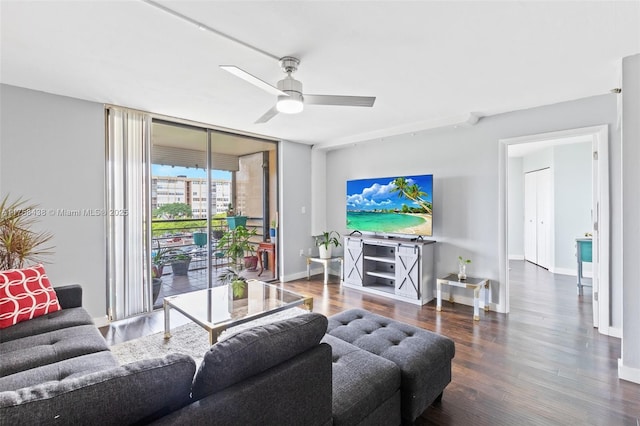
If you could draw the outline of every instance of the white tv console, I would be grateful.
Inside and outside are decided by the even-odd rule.
[[[343,285],[352,288],[419,305],[424,305],[434,298],[435,283],[434,264],[434,251],[435,241],[419,240],[414,240],[407,238],[362,237],[346,236],[344,240]]]

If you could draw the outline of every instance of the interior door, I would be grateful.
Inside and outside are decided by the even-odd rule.
[[[533,173],[526,173],[524,177],[525,186],[524,205],[524,216],[525,221],[524,228],[524,256],[526,260],[537,264],[537,237],[536,233],[537,225],[537,207],[536,200],[537,196],[536,183],[536,175]]]
[[[536,248],[537,256],[537,264],[542,267],[549,269],[551,265],[550,256],[550,247],[551,235],[550,222],[551,216],[550,212],[551,200],[551,174],[549,168],[536,171],[536,216],[537,222],[536,226],[537,240]]]
[[[545,268],[549,269],[551,265],[550,245],[551,241],[551,173],[549,168],[525,173],[525,179],[524,212],[525,216],[524,237],[524,255],[526,260]]]

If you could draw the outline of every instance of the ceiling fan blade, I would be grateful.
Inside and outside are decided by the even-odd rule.
[[[274,106],[270,109],[257,120],[256,120],[254,124],[258,124],[265,123],[278,114],[278,110],[277,110],[276,106]]]
[[[250,83],[264,90],[269,93],[277,96],[280,95],[288,96],[286,93],[280,90],[266,82],[237,67],[233,65],[220,65],[220,68]]]
[[[303,94],[305,104],[322,105],[351,106],[372,107],[376,99],[375,97],[353,96],[329,95],[311,95]]]

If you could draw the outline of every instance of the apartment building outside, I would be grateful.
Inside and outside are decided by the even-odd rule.
[[[209,199],[216,201],[212,205],[212,214],[226,212],[228,206],[231,201],[231,180],[212,180],[210,199],[207,195],[207,178],[191,178],[184,176],[153,176],[152,181],[151,195],[152,211],[167,204],[176,203],[183,203],[187,204],[191,207],[194,218],[205,218],[207,214],[207,204]]]

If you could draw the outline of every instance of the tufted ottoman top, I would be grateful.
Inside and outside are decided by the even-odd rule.
[[[408,324],[403,323],[360,309],[352,309],[333,316],[329,318],[328,333],[367,351],[402,364],[419,354],[422,359],[437,366],[445,360],[450,361],[455,355],[454,341],[446,337]],[[410,364],[405,366],[411,368]]]
[[[455,346],[453,341],[447,337],[360,309],[352,309],[335,315],[329,318],[327,333],[369,352],[394,362],[401,369],[403,412],[403,418],[413,420],[441,393],[451,377],[451,361],[455,354]]]

